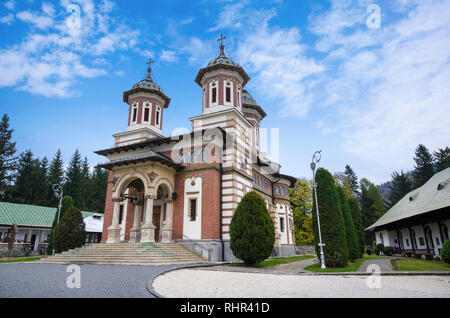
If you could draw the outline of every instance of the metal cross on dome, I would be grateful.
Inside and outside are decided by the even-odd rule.
[[[227,39],[226,38],[226,36],[225,36],[222,34],[221,34],[219,39],[217,40],[221,42],[221,46],[223,46],[223,40]]]
[[[154,61],[151,57],[148,62],[146,64],[148,65],[147,74],[147,79],[151,79],[151,64],[155,63],[154,62]]]

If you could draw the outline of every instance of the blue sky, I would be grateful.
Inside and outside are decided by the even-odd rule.
[[[127,105],[122,102],[122,93],[144,77],[148,58],[154,58],[153,78],[173,101],[164,114],[163,132],[167,137],[178,127],[191,128],[188,118],[201,113],[201,90],[194,82],[197,72],[218,54],[218,36],[222,33],[227,36],[226,45],[227,54],[246,69],[251,78],[246,87],[268,115],[263,121],[262,127],[280,129],[280,161],[283,172],[299,177],[310,177],[309,163],[315,150],[323,149],[321,165],[333,172],[341,171],[349,163],[360,177],[366,177],[376,183],[388,180],[393,170],[412,170],[414,149],[421,142],[432,151],[449,145],[450,105],[450,1],[415,1],[401,0],[379,1],[306,1],[291,0],[151,1],[147,0],[111,1],[77,1],[1,0],[0,5],[0,112],[10,116],[18,151],[30,149],[40,157],[46,156],[51,159],[59,147],[67,163],[76,148],[94,164],[106,160],[92,152],[113,145],[112,134],[126,130]],[[74,4],[80,8],[81,26],[69,28],[67,22],[74,13],[69,7]],[[374,18],[373,3],[380,12],[380,28],[374,27]]]

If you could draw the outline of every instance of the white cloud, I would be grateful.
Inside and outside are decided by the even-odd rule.
[[[51,17],[38,15],[38,14],[30,12],[31,11],[22,11],[24,12],[20,12],[16,15],[18,19],[24,22],[30,23],[40,29],[46,29],[53,25],[53,20]]]
[[[177,57],[175,52],[173,51],[167,50],[163,50],[160,56],[160,58],[162,61],[171,62],[176,62],[178,61],[178,57]]]
[[[7,24],[9,25],[13,23],[11,22],[14,22],[14,16],[13,14],[9,14],[0,18],[0,23]]]
[[[12,10],[15,8],[15,2],[14,0],[10,0],[6,2],[5,1],[4,5],[7,9]]]

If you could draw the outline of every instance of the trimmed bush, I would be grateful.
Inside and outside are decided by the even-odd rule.
[[[355,198],[348,198],[347,201],[351,214],[355,229],[358,242],[360,250],[360,254],[361,256],[364,252],[365,246],[364,226],[363,228],[362,215],[359,206]]]
[[[366,251],[367,255],[371,255],[372,254],[372,250],[371,249],[367,249]]]
[[[341,267],[345,267],[348,263],[349,253],[348,253],[345,228],[336,187],[332,176],[330,172],[323,168],[319,168],[316,174],[317,194],[319,210],[322,240],[324,244],[324,254],[326,266],[330,268]],[[313,227],[316,252],[320,259],[320,247],[318,246],[319,240],[316,209],[316,201],[313,199]]]
[[[57,226],[58,218],[58,208],[56,208],[56,210],[48,242],[47,249],[47,255],[51,255],[53,251],[53,238],[56,226]],[[71,196],[66,195],[65,197],[64,195],[61,201],[61,209],[59,218],[60,222],[66,211],[74,206],[74,204],[73,200]]]
[[[443,261],[450,264],[450,240],[446,240],[443,245],[443,247],[441,251],[441,257]]]
[[[344,190],[341,186],[337,186],[337,192],[343,217],[346,236],[346,241],[350,259],[353,260],[360,258],[362,255],[360,249],[356,232],[352,217],[350,211],[345,195]]]
[[[254,265],[266,259],[272,254],[275,241],[275,235],[274,224],[267,209],[264,199],[253,191],[248,193],[242,198],[235,211],[230,226],[230,247],[234,255],[249,265]]]
[[[84,245],[86,233],[85,232],[85,226],[82,215],[79,209],[73,207],[68,209],[60,221],[55,230],[55,252],[58,253]]]
[[[375,248],[375,253],[376,255],[380,255],[381,251],[382,253],[384,249],[384,244],[380,244],[382,243],[378,244],[377,244]]]
[[[395,250],[394,247],[389,246],[385,246],[387,247],[384,247],[383,252],[384,255],[388,256],[392,256]]]

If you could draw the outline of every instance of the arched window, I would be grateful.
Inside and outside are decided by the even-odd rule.
[[[210,90],[210,106],[214,105],[212,104],[217,104],[218,102],[217,94],[218,90],[217,91],[218,86],[216,82],[215,81],[211,83]]]
[[[224,104],[227,105],[232,105],[233,87],[232,83],[233,84],[231,80],[224,80]]]
[[[145,122],[149,123],[150,121],[150,105],[152,105],[148,102],[145,102],[144,107],[144,115],[143,122]]]
[[[161,111],[161,107],[158,105],[157,104],[155,118],[155,122],[156,126],[158,126],[159,128],[160,124]]]
[[[132,106],[132,110],[131,119],[132,123],[136,123],[137,121],[138,105],[136,102],[135,103],[134,102]]]

